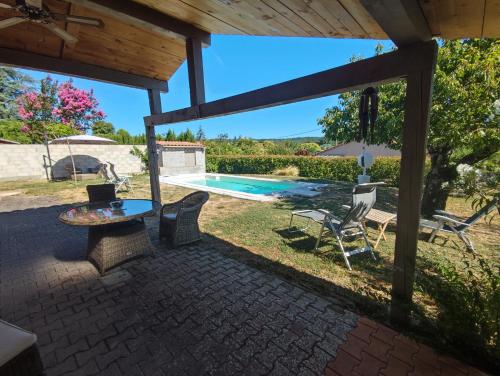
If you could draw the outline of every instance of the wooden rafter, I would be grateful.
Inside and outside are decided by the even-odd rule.
[[[199,38],[205,47],[210,45],[210,33],[196,27],[191,24],[157,11],[141,4],[132,1],[114,0],[65,0],[71,3],[77,4],[105,15],[113,17],[127,24],[133,25],[171,37],[186,39],[191,38]]]
[[[202,47],[201,40],[197,38],[188,38],[186,42],[186,51],[188,70],[191,105],[197,105],[205,103],[205,97],[204,78],[202,54]]]
[[[432,35],[423,12],[417,0],[380,0],[376,1],[370,0],[361,0],[362,4],[393,42],[399,47],[416,43],[430,40]]]
[[[428,68],[432,62],[428,57],[434,47],[435,43],[431,42],[416,45],[410,48],[402,48],[398,50],[321,72],[234,96],[182,109],[144,117],[146,123],[152,125],[168,124],[212,117],[276,106],[359,89],[371,85],[378,85],[398,80],[405,77],[411,72]]]
[[[106,68],[99,66],[45,56],[39,54],[14,50],[6,48],[0,48],[0,64],[50,72],[85,78],[137,88],[148,89],[155,89],[164,92],[168,92],[168,87],[167,82],[155,79]]]

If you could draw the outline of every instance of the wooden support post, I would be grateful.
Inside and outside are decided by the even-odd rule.
[[[402,152],[400,174],[399,196],[397,218],[397,228],[392,289],[391,320],[396,323],[404,325],[408,324],[412,300],[419,226],[424,165],[426,156],[426,143],[432,92],[432,84],[437,52],[436,46],[431,68],[410,73],[407,77],[406,97]]]
[[[155,131],[154,127],[150,126],[146,123],[145,125],[148,157],[149,165],[150,182],[152,199],[157,202],[161,203],[161,197],[159,177],[158,155],[157,151]],[[149,89],[148,93],[150,109],[151,114],[157,114],[161,113],[161,99],[159,90]]]
[[[204,73],[203,72],[202,47],[202,41],[198,38],[188,38],[186,41],[186,50],[189,80],[190,92],[191,106],[194,106],[205,103]]]

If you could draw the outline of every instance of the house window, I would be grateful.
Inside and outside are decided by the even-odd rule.
[[[196,164],[195,150],[185,150],[184,154],[185,156],[185,167],[194,167]]]

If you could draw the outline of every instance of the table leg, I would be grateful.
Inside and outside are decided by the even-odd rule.
[[[147,252],[153,250],[145,224],[139,221],[131,221],[123,223],[89,227],[87,254],[88,259],[95,264],[101,275],[107,270],[127,260],[143,255]]]
[[[385,230],[389,222],[387,222],[382,225],[378,224],[379,232],[380,230],[378,237],[374,246],[374,249],[377,249],[379,243],[383,236],[384,240],[387,240],[385,236]]]

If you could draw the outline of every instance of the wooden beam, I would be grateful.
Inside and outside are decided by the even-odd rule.
[[[219,100],[156,115],[145,117],[146,123],[152,125],[168,124],[231,114],[306,100],[382,84],[395,81],[405,77],[411,72],[415,72],[430,68],[432,63],[431,57],[435,50],[437,44],[433,41],[407,47],[391,52],[314,74]]]
[[[45,56],[34,53],[9,49],[0,47],[0,64],[19,67],[36,70],[84,78],[136,88],[158,90],[164,92],[168,92],[168,87],[167,82],[151,78],[89,64],[82,63],[74,61]]]
[[[366,9],[395,44],[400,47],[430,40],[432,36],[429,26],[417,0],[361,0],[361,2]]]
[[[192,37],[200,39],[204,46],[209,46],[211,41],[209,33],[194,26],[193,25],[133,1],[113,0],[65,0],[72,3],[80,5],[107,16],[113,17],[125,23],[171,37],[178,38],[187,39]]]
[[[161,203],[161,195],[159,177],[159,170],[157,146],[156,143],[155,128],[147,125],[145,126],[146,136],[148,159],[151,194],[153,200]],[[151,114],[161,113],[161,97],[159,91],[150,89],[148,92],[150,110]]]
[[[202,49],[201,40],[197,38],[188,38],[186,42],[186,51],[188,70],[190,93],[191,106],[194,106],[205,103],[205,95],[204,78],[202,54]]]
[[[402,150],[397,218],[397,226],[392,289],[391,316],[392,321],[402,324],[408,323],[411,308],[415,271],[415,267],[419,227],[424,168],[426,153],[426,144],[430,113],[434,68],[437,57],[437,47],[434,54],[430,58],[433,66],[418,72],[412,72],[407,78],[406,98]]]

